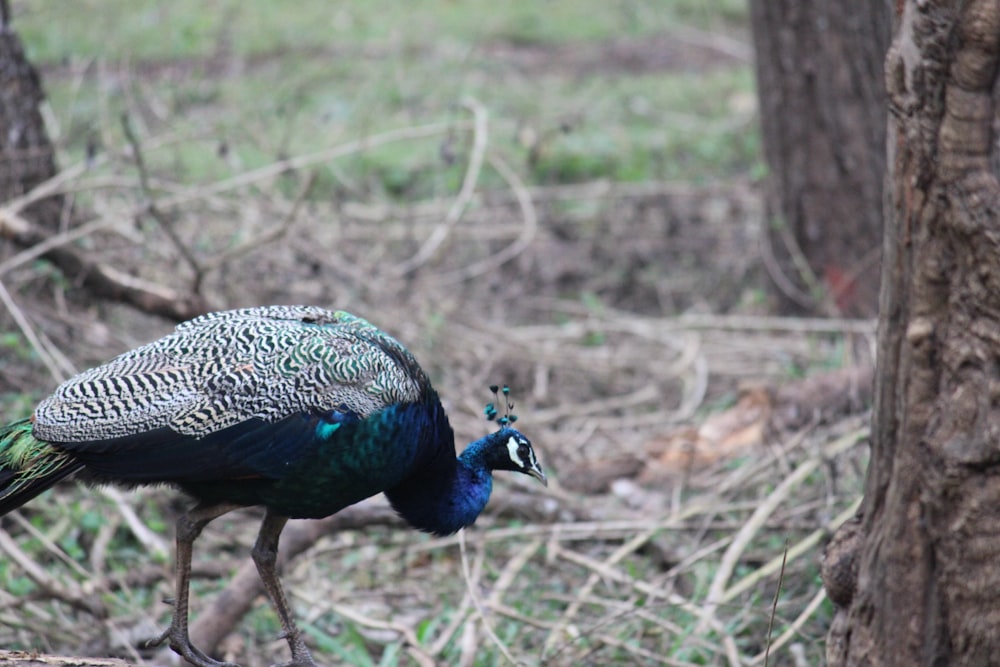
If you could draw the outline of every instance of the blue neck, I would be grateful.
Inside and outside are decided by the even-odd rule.
[[[485,438],[469,445],[457,459],[453,456],[443,456],[432,466],[385,493],[395,510],[413,527],[438,535],[452,534],[474,522],[486,505],[492,491],[492,474],[485,460],[485,450],[488,443]]]

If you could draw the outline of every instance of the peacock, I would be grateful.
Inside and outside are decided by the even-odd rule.
[[[31,417],[0,428],[0,515],[8,513],[72,474],[87,482],[125,485],[168,484],[190,495],[195,503],[176,523],[176,594],[170,627],[151,645],[167,645],[197,667],[228,667],[192,645],[188,632],[188,605],[193,544],[208,522],[239,507],[263,506],[264,517],[251,554],[291,651],[291,667],[315,665],[292,615],[275,570],[279,536],[288,518],[321,518],[381,492],[409,526],[437,535],[449,535],[474,522],[489,500],[494,469],[520,472],[547,483],[529,439],[514,428],[505,386],[503,413],[491,402],[485,412],[500,428],[471,443],[456,458],[454,433],[436,391],[411,353],[396,339],[358,316],[311,306],[267,306],[210,313],[178,325],[174,332],[68,380],[38,405]]]

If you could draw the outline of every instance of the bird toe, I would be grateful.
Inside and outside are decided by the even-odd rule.
[[[241,667],[238,664],[216,660],[210,657],[192,644],[186,632],[172,625],[164,633],[157,638],[144,642],[143,648],[157,648],[166,643],[173,651],[182,657],[189,663],[197,667]]]

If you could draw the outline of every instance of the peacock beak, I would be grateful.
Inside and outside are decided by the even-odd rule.
[[[530,468],[525,473],[535,478],[539,481],[545,486],[548,487],[547,479],[545,475],[537,463]]]

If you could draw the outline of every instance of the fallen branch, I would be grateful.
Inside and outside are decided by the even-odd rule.
[[[201,295],[183,294],[171,288],[144,280],[96,260],[79,250],[63,245],[57,245],[46,250],[40,256],[50,261],[71,280],[75,279],[98,296],[131,305],[145,312],[162,316],[175,321],[185,321],[210,310],[207,302]],[[23,247],[29,248],[47,242],[49,235],[42,228],[8,209],[0,209],[0,238],[8,239]]]
[[[107,658],[96,658],[70,657],[43,655],[22,651],[10,651],[0,650],[0,667],[14,666],[19,667],[129,667],[129,663],[121,659]]]

